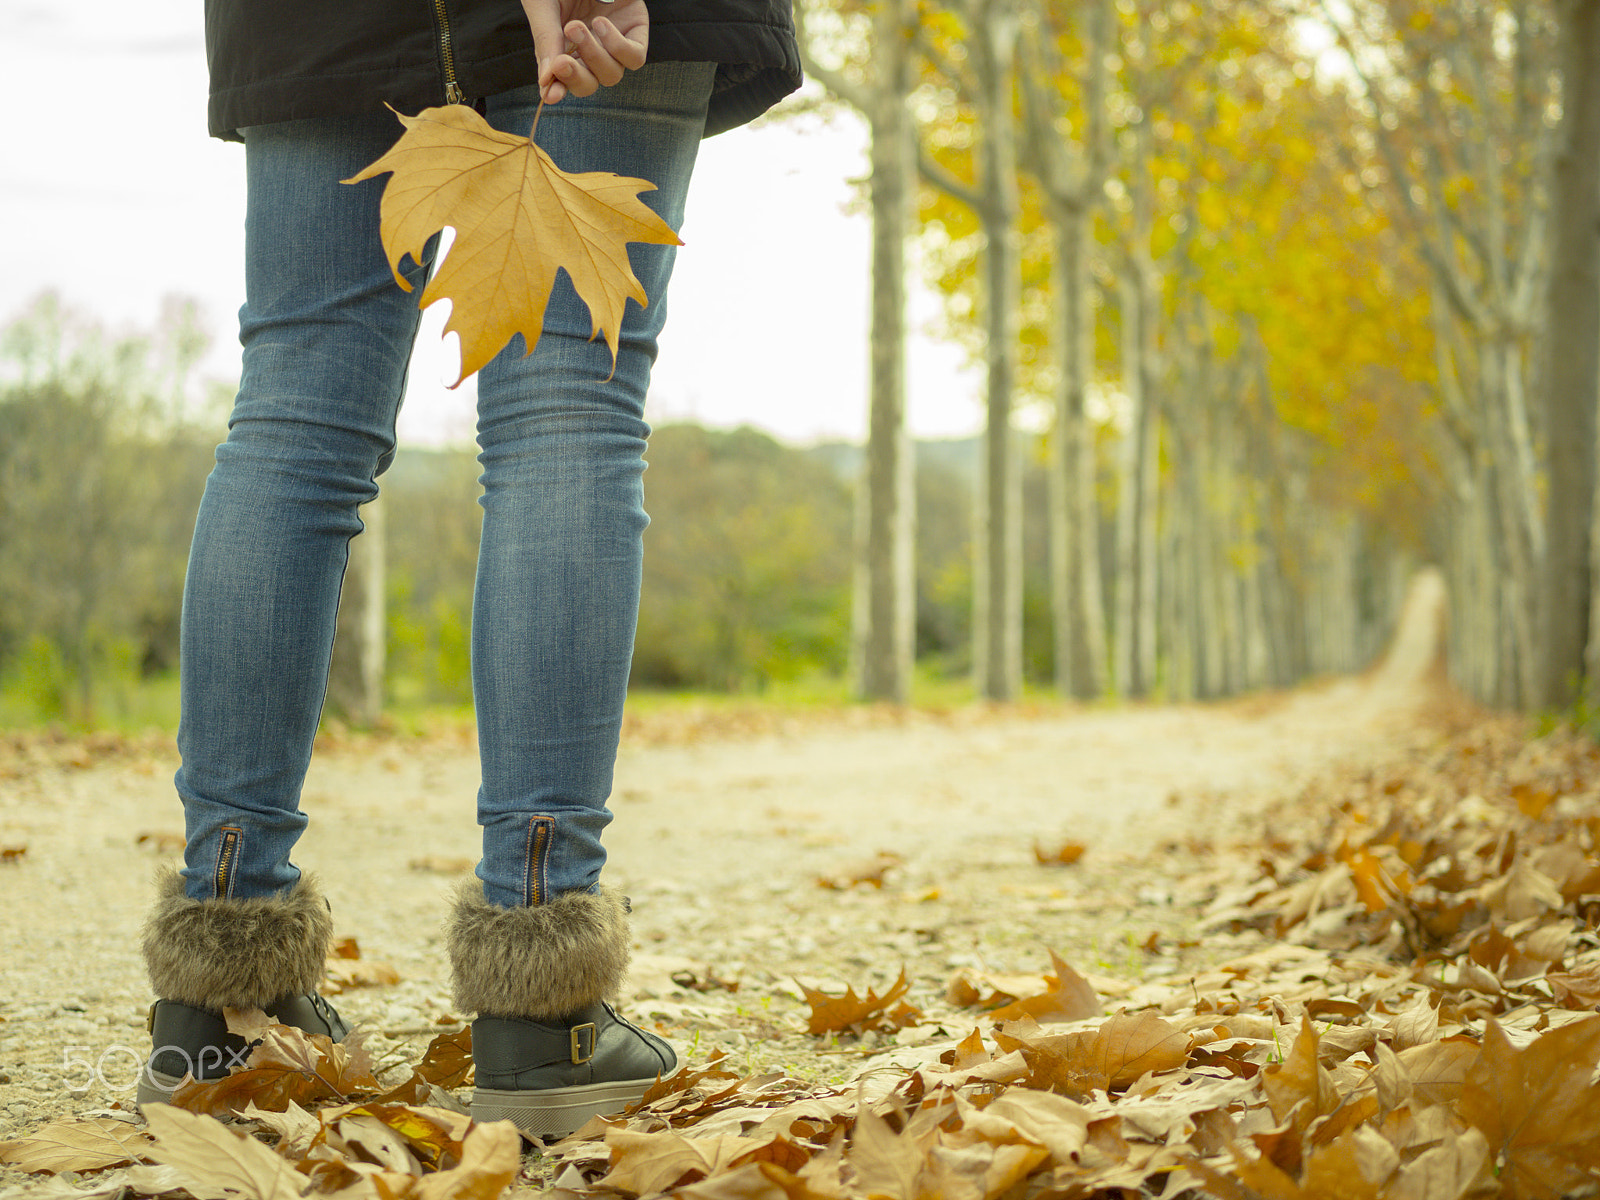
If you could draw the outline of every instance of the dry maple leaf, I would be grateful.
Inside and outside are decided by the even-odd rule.
[[[327,960],[321,992],[326,995],[338,995],[352,988],[390,985],[400,982],[401,976],[392,965],[381,961],[331,957]]]
[[[460,1164],[452,1169],[429,1174],[417,1181],[408,1194],[418,1200],[496,1200],[521,1170],[522,1137],[511,1121],[495,1121],[472,1126],[463,1143]]]
[[[1020,1049],[1031,1071],[1024,1086],[1083,1098],[1097,1090],[1108,1091],[1124,1088],[1147,1073],[1171,1070],[1185,1065],[1190,1037],[1153,1012],[1146,1011],[1135,1014],[1117,1014],[1095,1029],[1048,1035],[1039,1032],[1038,1027],[1023,1022],[997,1031],[995,1037],[1002,1050]]]
[[[384,1164],[383,1154],[389,1154],[388,1168],[418,1174],[451,1169],[464,1160],[464,1141],[473,1126],[468,1114],[427,1106],[376,1101],[323,1110],[319,1115],[331,1145],[335,1135],[349,1145],[369,1148],[363,1157]]]
[[[727,1070],[722,1064],[727,1056],[726,1051],[718,1050],[708,1061],[704,1067],[696,1069],[684,1064],[674,1075],[658,1079],[644,1094],[640,1101],[641,1106],[649,1105],[667,1096],[688,1091],[707,1079],[719,1081],[737,1081],[740,1077],[734,1072]]]
[[[0,1162],[27,1172],[93,1171],[130,1163],[143,1156],[149,1145],[149,1137],[138,1127],[113,1117],[56,1120],[25,1137],[0,1143]]]
[[[834,996],[799,984],[806,1000],[812,1009],[807,1032],[813,1035],[845,1031],[862,1032],[878,1028],[898,1029],[914,1023],[923,1014],[913,1006],[901,1004],[891,1012],[888,1007],[909,993],[910,981],[903,967],[897,980],[880,998],[870,987],[865,997],[860,997],[849,987],[844,996]]]
[[[1076,863],[1086,851],[1087,845],[1078,841],[1067,840],[1047,848],[1036,841],[1033,847],[1036,862],[1040,865],[1070,865]]]
[[[446,329],[461,336],[462,379],[483,367],[520,332],[530,354],[542,332],[544,312],[559,269],[565,269],[592,316],[592,337],[603,333],[615,363],[626,300],[649,301],[629,263],[626,243],[682,244],[670,227],[637,197],[655,184],[606,172],[567,174],[527,138],[495,130],[467,104],[429,108],[414,117],[397,114],[407,131],[389,151],[346,182],[351,184],[390,172],[380,206],[382,242],[398,285],[411,291],[398,266],[406,255],[420,263],[427,241],[447,225],[455,230],[455,241],[420,297],[422,308],[448,298],[453,308]]]
[[[151,1160],[177,1168],[185,1179],[185,1187],[196,1195],[215,1195],[220,1188],[257,1200],[296,1200],[309,1190],[310,1180],[295,1170],[289,1162],[251,1137],[235,1134],[215,1118],[184,1111],[168,1105],[155,1104],[143,1108],[154,1144],[146,1153]]]
[[[1148,1073],[1172,1070],[1182,1066],[1187,1058],[1189,1038],[1154,1012],[1143,1011],[1136,1014],[1118,1014],[1110,1018],[1097,1030],[1094,1049],[1098,1068],[1105,1074],[1110,1089],[1126,1087]]]
[[[1103,1007],[1092,985],[1052,950],[1050,956],[1055,974],[1044,976],[1041,981],[1042,990],[987,1013],[991,1021],[998,1022],[1030,1018],[1041,1023],[1074,1021],[1100,1015]]]
[[[278,1136],[275,1148],[280,1154],[290,1158],[302,1156],[322,1132],[323,1124],[320,1118],[291,1101],[282,1112],[257,1108],[252,1102],[238,1111],[238,1116],[256,1123]]]
[[[903,856],[890,851],[881,851],[872,857],[847,864],[828,874],[819,877],[816,882],[819,887],[834,890],[849,890],[858,884],[866,884],[881,890],[884,886],[886,872],[903,864]]]
[[[743,1137],[725,1134],[708,1137],[686,1137],[670,1131],[640,1133],[624,1130],[611,1130],[604,1139],[611,1150],[611,1169],[596,1185],[634,1195],[655,1195],[683,1183],[689,1183],[721,1173],[750,1160],[777,1137],[775,1132],[759,1137]]]
[[[471,1054],[471,1025],[454,1034],[440,1034],[431,1040],[415,1072],[429,1083],[450,1090],[468,1085],[472,1080],[473,1066]]]
[[[1458,1109],[1460,1118],[1483,1133],[1498,1165],[1503,1195],[1509,1200],[1564,1196],[1600,1178],[1600,1088],[1590,1082],[1600,1053],[1600,1017],[1592,1017],[1545,1032],[1523,1050],[1516,1050],[1493,1018],[1485,1029],[1481,1058],[1468,1072]]]
[[[228,1076],[209,1082],[187,1081],[174,1092],[171,1103],[181,1109],[227,1117],[251,1102],[263,1110],[283,1111],[290,1102],[306,1106],[329,1100],[345,1101],[355,1095],[376,1093],[379,1088],[358,1030],[353,1030],[342,1043],[333,1043],[326,1035],[310,1035],[299,1029],[273,1022],[258,1009],[243,1013],[225,1009],[230,1030],[254,1044],[243,1067],[234,1069]]]

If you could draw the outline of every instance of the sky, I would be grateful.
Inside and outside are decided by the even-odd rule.
[[[15,107],[0,136],[0,220],[10,234],[0,286],[0,322],[10,320],[44,289],[58,290],[67,306],[118,331],[152,328],[165,295],[193,296],[214,341],[203,372],[231,382],[239,374],[235,316],[242,296],[243,148],[208,138],[201,0],[141,0],[137,5],[101,0],[0,0]],[[671,314],[653,380],[647,415],[655,423],[689,419],[720,427],[752,424],[794,443],[865,437],[870,226],[850,181],[866,173],[865,128],[851,114],[772,121],[710,139],[702,145],[670,297]],[[939,313],[936,297],[913,282],[908,422],[917,437],[965,437],[981,427],[981,380],[960,349],[927,333]],[[441,343],[442,313],[437,305],[425,316],[400,427],[402,443],[470,443],[474,394],[470,382],[452,393],[455,353]]]

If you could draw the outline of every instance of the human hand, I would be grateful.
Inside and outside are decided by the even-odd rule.
[[[649,23],[645,0],[616,0],[612,4],[597,0],[522,0],[534,40],[539,66],[539,85],[543,101],[554,104],[569,93],[581,97],[591,95],[600,87],[619,83],[625,71],[643,66],[647,56]]]

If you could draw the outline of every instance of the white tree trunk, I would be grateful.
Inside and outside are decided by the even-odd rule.
[[[1600,0],[1558,0],[1563,58],[1562,138],[1553,186],[1552,265],[1547,304],[1545,383],[1549,485],[1540,628],[1543,640],[1536,700],[1543,707],[1568,708],[1582,695],[1592,607],[1591,527],[1595,515],[1597,408],[1600,404]]]
[[[353,541],[361,577],[362,599],[360,654],[361,694],[360,699],[360,719],[368,726],[376,725],[381,719],[385,696],[386,652],[386,570],[387,562],[386,505],[380,496],[362,508],[361,517],[365,527],[361,535]]]
[[[912,228],[915,173],[913,129],[907,105],[911,82],[907,0],[880,0],[875,39],[877,77],[871,95],[871,201],[873,220],[871,374],[868,442],[856,499],[856,553],[852,651],[852,674],[858,698],[903,703],[908,699],[913,671],[915,612],[915,509],[913,452],[906,426],[905,317],[905,249]]]
[[[1007,0],[985,0],[979,7],[970,45],[979,83],[981,223],[986,237],[983,268],[986,315],[986,418],[975,537],[974,671],[979,695],[988,700],[1011,700],[1020,693],[1022,654],[1021,490],[1011,419],[1015,381],[1020,299],[1020,252],[1018,226],[1017,145],[1014,111],[1016,16]]]

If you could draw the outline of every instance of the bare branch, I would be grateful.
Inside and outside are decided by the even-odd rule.
[[[918,172],[924,181],[981,214],[985,209],[983,197],[979,193],[956,178],[936,162],[919,146],[917,150],[917,162]]]

